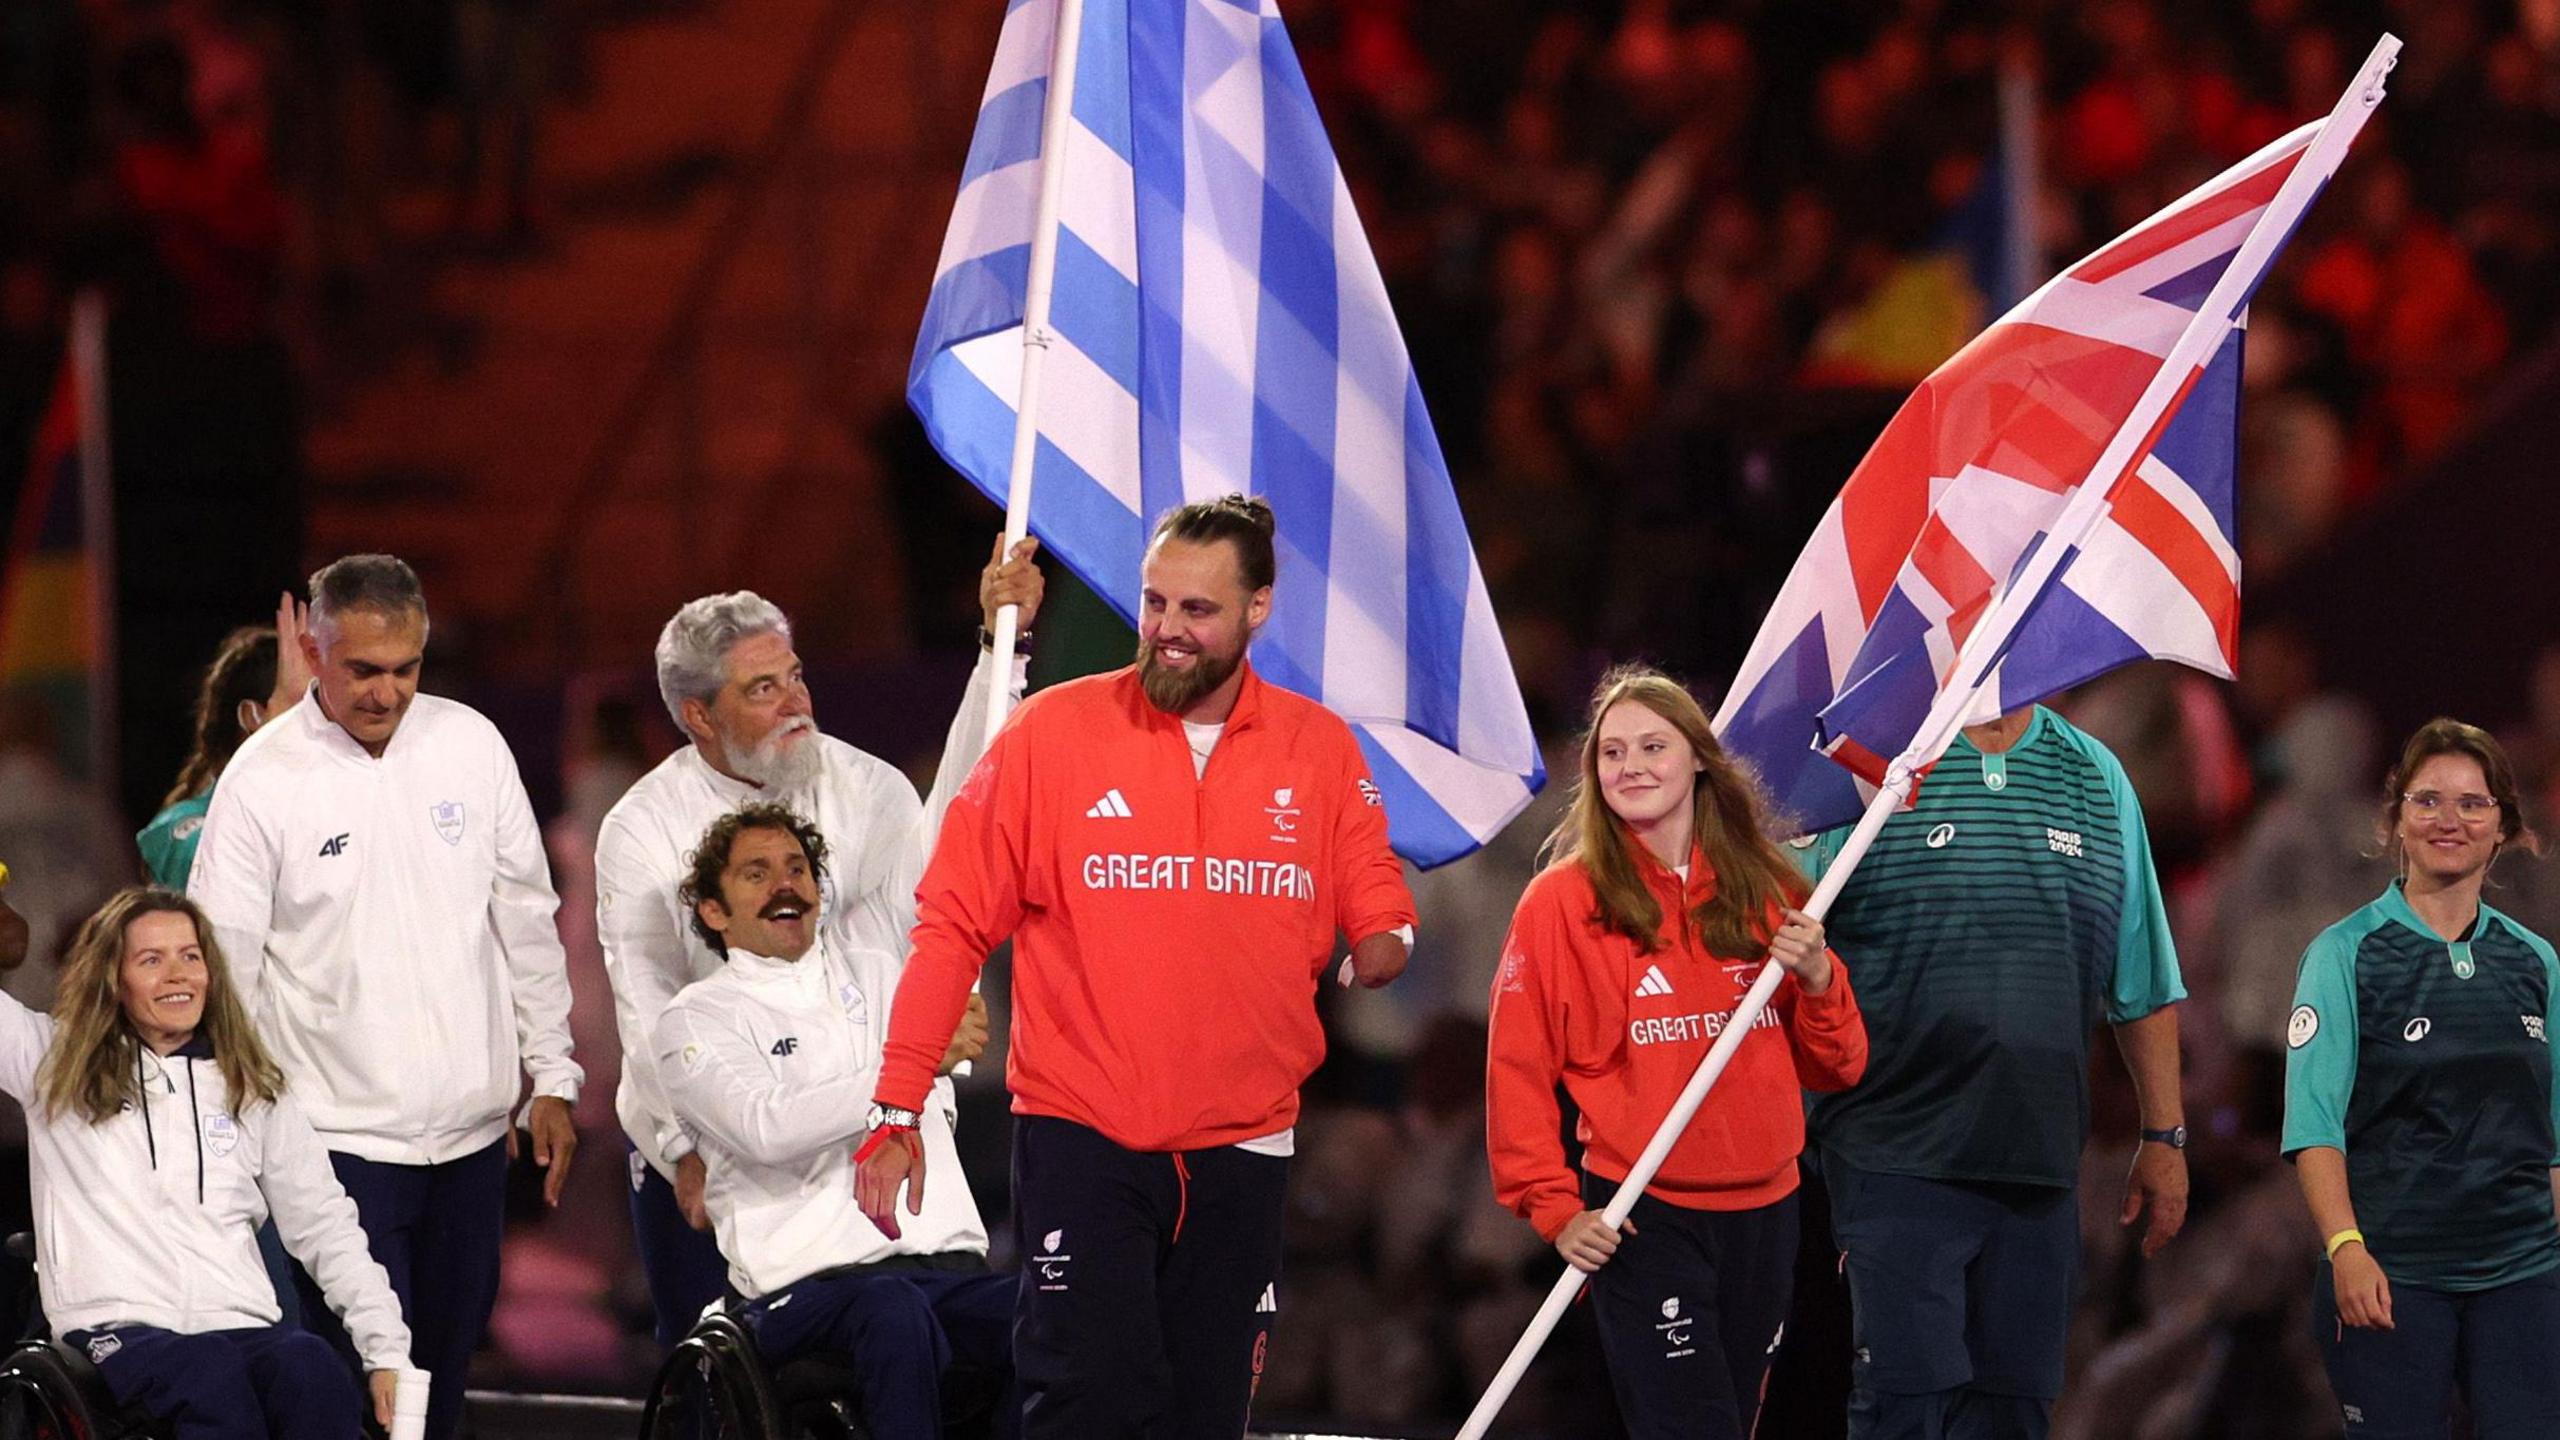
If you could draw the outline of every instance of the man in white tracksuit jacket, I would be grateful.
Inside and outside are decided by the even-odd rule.
[[[374,1255],[387,1269],[412,1333],[414,1363],[432,1372],[429,1440],[452,1436],[460,1423],[463,1381],[496,1297],[511,1112],[530,1074],[529,1128],[554,1204],[576,1141],[570,1111],[582,1079],[566,1025],[570,998],[544,847],[511,752],[493,725],[468,706],[416,692],[428,624],[417,576],[393,556],[343,558],[312,576],[306,652],[315,674],[312,698],[246,740],[217,785],[189,884],[235,969],[241,996],[358,1208]],[[306,1324],[353,1355],[306,1274],[299,1276]]]
[[[705,943],[724,950],[726,965],[673,998],[656,1025],[658,1072],[670,1102],[708,1160],[706,1201],[745,1323],[771,1366],[816,1349],[847,1355],[859,1376],[856,1398],[872,1435],[939,1436],[946,1373],[960,1365],[991,1386],[1008,1388],[1015,1278],[986,1273],[986,1229],[964,1181],[938,1187],[891,1241],[858,1208],[852,1182],[902,959],[880,949],[840,950],[823,939],[818,911],[828,847],[814,827],[782,806],[757,803],[719,818],[699,841],[683,891]],[[934,1173],[960,1177],[947,1081],[938,1082],[918,1125]],[[977,1053],[984,1031],[966,1023],[943,1055],[942,1074]],[[998,1401],[998,1435],[1015,1433],[1014,1406]]]
[[[653,1036],[661,1010],[680,989],[721,969],[677,895],[692,852],[714,819],[756,799],[779,801],[814,823],[832,848],[820,923],[833,949],[905,955],[914,916],[914,892],[942,810],[985,746],[986,692],[1001,670],[1017,698],[1025,680],[1020,656],[1001,668],[983,649],[947,738],[933,797],[920,805],[913,785],[895,766],[818,730],[784,613],[751,591],[690,601],[662,629],[654,657],[662,700],[691,741],[634,784],[605,817],[596,847],[597,920],[625,1055],[615,1108],[630,1141],[631,1208],[635,1240],[652,1295],[659,1343],[672,1346],[722,1290],[725,1262],[703,1226],[704,1161],[668,1101],[654,1061]],[[1044,592],[1028,539],[1009,560],[991,561],[979,577],[982,618],[990,629],[997,607],[1016,603],[1026,633]],[[877,998],[884,1009],[895,980]]]

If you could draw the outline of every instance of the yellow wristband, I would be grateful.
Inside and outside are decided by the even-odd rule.
[[[2329,1236],[2325,1243],[2326,1257],[2332,1260],[2339,1249],[2349,1242],[2364,1243],[2366,1239],[2359,1229],[2349,1227]]]

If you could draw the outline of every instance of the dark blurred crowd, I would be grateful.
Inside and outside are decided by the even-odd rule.
[[[2032,92],[2038,176],[2022,209],[2047,268],[2070,263],[2291,127],[2326,114],[2386,28],[2407,41],[2388,101],[2252,312],[2241,537],[2251,579],[2272,580],[2451,437],[2513,352],[2545,333],[2560,293],[2560,3],[2444,0],[2311,4],[2304,0],[1793,4],[1777,0],[1303,0],[1286,11],[1402,317],[1501,612],[1530,673],[1584,678],[1560,649],[1649,650],[1676,667],[1713,673],[1736,659],[1784,565],[1864,443],[1911,385],[2008,304],[1973,275],[1986,173],[1998,164],[2003,78]]]
[[[534,159],[552,0],[15,0],[0,11],[0,354],[1,438],[14,456],[59,351],[62,305],[74,289],[95,284],[115,295],[120,328],[145,327],[156,360],[199,388],[221,371],[251,363],[260,373],[201,403],[189,420],[212,424],[247,402],[255,413],[232,421],[241,443],[293,450],[294,370],[309,379],[365,359],[367,328],[415,318],[402,304],[403,247],[422,236],[519,243],[532,232]]]
[[[456,257],[519,249],[532,233],[534,153],[553,0],[11,0],[0,12],[0,516],[14,514],[36,420],[61,379],[70,299],[85,290],[105,297],[117,611],[155,623],[125,625],[118,662],[130,694],[183,693],[228,627],[270,609],[277,580],[302,573],[308,419],[420,350],[449,361],[469,325],[437,311],[423,273]],[[180,757],[164,727],[139,726],[129,705],[120,737],[123,805],[139,808]]]

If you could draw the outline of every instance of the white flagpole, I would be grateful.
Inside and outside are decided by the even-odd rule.
[[[2196,314],[2029,564],[1969,635],[1948,680],[1910,744],[1889,766],[1882,786],[1802,909],[1821,920],[1889,817],[1908,798],[1919,772],[1951,743],[2010,636],[2033,608],[2033,600],[2108,511],[2105,494],[2087,480],[2108,475],[2110,489],[2186,385],[2190,372],[2207,359],[2232,327],[2243,289],[2265,268],[2268,253],[2288,237],[2318,187],[2333,173],[2383,91],[2383,79],[2395,63],[2401,42],[2386,33]],[[1774,994],[1783,972],[1773,960],[1764,967],[1602,1214],[1612,1229],[1622,1223]],[[1587,1278],[1568,1266],[1462,1427],[1457,1440],[1480,1440]]]
[[[1049,321],[1055,268],[1058,218],[1080,37],[1082,0],[1058,0],[1043,117],[1041,160],[1027,277],[1017,413],[1011,456],[1002,555],[1007,556],[1027,532],[1039,422],[1042,371],[1050,339]],[[998,609],[992,639],[997,680],[989,689],[986,729],[989,744],[1005,719],[1012,701],[1007,677],[1019,629],[1019,607],[1008,604]]]

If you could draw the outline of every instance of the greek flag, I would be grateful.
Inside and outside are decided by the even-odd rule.
[[[1544,768],[1430,420],[1381,279],[1275,3],[1260,0],[1085,0],[1065,154],[1053,299],[1029,523],[1047,547],[1134,624],[1144,540],[1155,517],[1186,501],[1240,490],[1266,497],[1278,517],[1279,569],[1273,614],[1252,650],[1264,677],[1318,699],[1352,724],[1385,797],[1396,851],[1426,868],[1470,853],[1520,811],[1544,781]],[[1007,12],[909,374],[908,397],[941,455],[1000,504],[1006,496],[1047,83],[1059,0],[1014,0]]]

